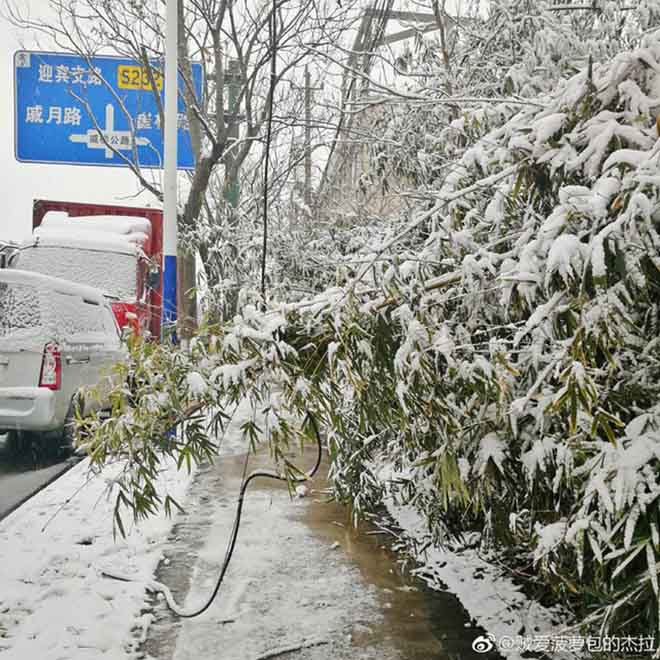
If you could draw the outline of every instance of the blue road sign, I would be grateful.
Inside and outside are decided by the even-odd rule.
[[[153,64],[154,91],[146,68],[134,60],[114,57],[94,57],[88,60],[75,55],[56,53],[18,51],[14,58],[15,84],[15,156],[21,162],[116,166],[128,166],[127,160],[144,168],[161,168],[163,164],[163,136],[156,93],[164,100],[162,64]],[[178,169],[194,169],[194,159],[183,99],[179,94]],[[202,94],[202,66],[198,63],[192,63],[193,82],[198,99]],[[179,75],[179,90],[184,90],[184,82]]]

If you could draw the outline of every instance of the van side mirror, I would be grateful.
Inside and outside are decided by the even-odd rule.
[[[149,268],[146,277],[146,287],[149,289],[158,289],[160,282],[160,270],[157,266],[153,266]]]
[[[9,268],[14,264],[19,254],[19,247],[16,243],[0,241],[0,268]]]

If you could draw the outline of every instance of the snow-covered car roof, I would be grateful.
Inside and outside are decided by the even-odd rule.
[[[101,305],[106,304],[107,298],[102,291],[93,287],[82,285],[66,280],[34,272],[12,268],[0,270],[0,282],[4,283],[19,284],[28,284],[38,288],[47,288],[62,294],[78,296],[90,301]]]

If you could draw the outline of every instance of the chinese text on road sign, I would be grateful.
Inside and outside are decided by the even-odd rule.
[[[146,168],[160,168],[163,164],[163,135],[156,93],[163,98],[164,86],[161,63],[153,62],[151,76],[145,66],[128,59],[109,57],[82,58],[75,55],[20,51],[15,54],[15,153],[18,160],[24,162],[125,166],[135,162]],[[180,94],[178,120],[178,168],[193,169],[194,161],[184,104]],[[193,82],[198,99],[202,93],[202,70],[200,64],[193,64]],[[184,83],[179,76],[179,88],[183,89]]]

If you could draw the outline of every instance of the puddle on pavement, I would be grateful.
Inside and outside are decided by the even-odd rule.
[[[469,617],[455,596],[449,593],[432,590],[419,579],[411,576],[402,567],[401,558],[392,548],[393,538],[368,522],[362,522],[357,529],[352,525],[347,508],[328,501],[320,490],[326,486],[325,482],[316,479],[317,486],[310,495],[312,500],[302,519],[314,532],[316,536],[331,544],[339,543],[338,552],[343,552],[346,558],[357,566],[366,582],[377,588],[384,619],[382,623],[353,636],[353,643],[359,647],[369,647],[374,640],[389,639],[391,644],[401,652],[401,657],[407,660],[465,660],[489,657],[472,651],[471,644],[475,638],[486,633],[482,628],[472,626]]]
[[[329,501],[325,491],[327,487],[327,464],[325,459],[318,474],[310,484],[307,506],[299,508],[296,518],[310,528],[316,537],[329,545],[339,543],[337,551],[357,567],[366,583],[376,588],[383,616],[383,623],[374,625],[356,625],[351,640],[357,648],[367,648],[385,639],[400,652],[402,660],[494,660],[501,657],[496,652],[476,653],[471,646],[475,638],[486,633],[485,629],[473,625],[469,616],[454,594],[431,589],[420,579],[412,576],[402,568],[400,555],[392,549],[393,537],[364,520],[357,528],[352,525],[347,507]],[[314,462],[315,453],[307,449],[304,461],[292,454],[290,458],[303,470]],[[264,455],[250,457],[250,468],[272,466]],[[283,484],[258,479],[253,489],[286,488]],[[244,457],[237,459],[234,469],[243,464]]]

